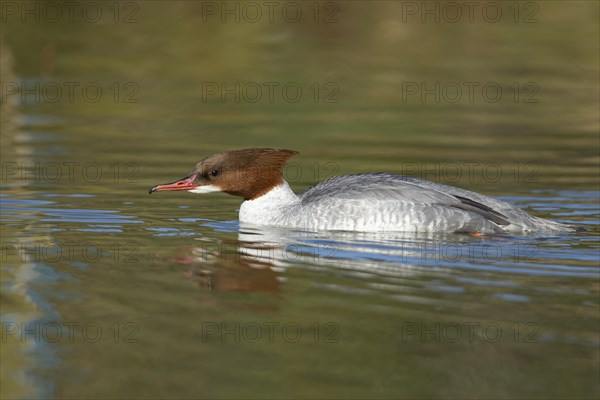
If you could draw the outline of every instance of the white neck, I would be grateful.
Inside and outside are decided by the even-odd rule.
[[[297,204],[299,199],[289,186],[285,180],[283,183],[273,188],[265,194],[253,200],[247,200],[243,202],[240,208],[239,215],[240,222],[243,222],[262,225],[274,223],[281,219],[286,212],[289,212],[290,206]]]

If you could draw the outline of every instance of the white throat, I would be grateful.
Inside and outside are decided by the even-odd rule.
[[[190,193],[194,193],[203,194],[216,192],[220,192],[222,190],[218,187],[213,185],[202,185],[204,186],[199,186],[191,190],[189,190]]]
[[[253,200],[247,200],[242,203],[240,208],[239,215],[240,222],[263,225],[268,224],[277,224],[294,208],[293,206],[299,203],[299,199],[289,186],[285,180],[283,183],[273,188],[265,194]]]

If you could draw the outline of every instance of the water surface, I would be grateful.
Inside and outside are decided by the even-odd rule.
[[[2,398],[597,398],[599,394],[599,278],[598,5],[592,2],[539,2],[536,23],[465,21],[452,24],[402,20],[401,2],[337,3],[336,23],[315,23],[311,17],[296,23],[205,20],[201,2],[139,2],[135,23],[97,22],[23,23],[13,16],[2,26],[2,78],[4,94],[12,84],[65,86],[65,82],[100,85],[104,93],[96,102],[76,91],[72,102],[65,94],[53,103],[44,90],[8,95],[1,104],[2,154]],[[297,192],[336,174],[374,171],[409,174],[497,196],[541,217],[586,226],[584,233],[475,236],[448,234],[411,235],[322,232],[241,226],[236,218],[240,200],[226,195],[147,194],[148,187],[185,176],[197,160],[219,150],[265,146],[300,150],[284,173]],[[485,98],[408,95],[406,90],[424,82],[428,87],[469,82],[498,84],[505,94],[498,102]],[[249,90],[266,82],[300,85],[303,95],[296,103],[280,95],[252,102],[247,96],[207,96],[207,87],[239,84]],[[300,3],[307,17],[313,11],[308,3]]]

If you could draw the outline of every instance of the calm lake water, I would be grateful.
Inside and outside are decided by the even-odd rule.
[[[71,17],[63,3],[3,2],[1,37],[1,242],[2,398],[597,398],[600,394],[600,258],[598,2],[483,2],[472,11],[442,2],[429,2],[434,14],[424,13],[422,2],[283,2],[271,11],[261,3],[151,1],[132,3],[77,3]],[[300,151],[284,172],[297,192],[334,175],[372,171],[409,174],[497,196],[542,217],[586,226],[587,232],[498,236],[369,234],[242,227],[236,217],[241,200],[224,194],[146,193],[151,186],[184,177],[199,159],[214,152],[243,147],[285,147]]]

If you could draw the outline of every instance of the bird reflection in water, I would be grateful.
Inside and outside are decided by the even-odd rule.
[[[206,241],[197,246],[185,249],[183,256],[174,261],[179,264],[190,264],[185,276],[197,281],[200,286],[209,290],[251,292],[279,292],[285,280],[284,271],[290,267],[297,266],[314,269],[334,269],[358,276],[362,274],[383,273],[389,277],[405,277],[424,272],[416,265],[426,257],[435,264],[436,268],[449,269],[463,256],[475,256],[479,248],[489,247],[489,239],[455,234],[431,234],[387,233],[381,234],[349,232],[314,232],[243,224],[239,227],[237,240]],[[493,239],[500,244],[504,239],[498,236]]]

